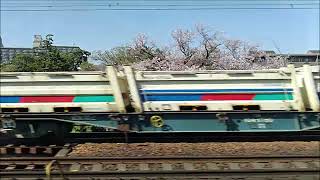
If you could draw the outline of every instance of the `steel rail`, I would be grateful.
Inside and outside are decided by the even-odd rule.
[[[72,161],[99,161],[122,160],[142,160],[140,161],[147,160],[200,160],[209,160],[207,159],[214,160],[255,160],[259,159],[276,160],[282,160],[286,158],[289,158],[290,160],[301,159],[306,160],[310,160],[320,158],[320,152],[319,155],[262,155],[254,156],[256,155],[244,156],[240,156],[236,155],[232,156],[146,156],[140,157],[134,156],[130,157],[126,156],[119,156],[115,157],[113,156],[95,157],[97,156],[91,157],[11,157],[7,158],[7,157],[2,158],[0,157],[0,163],[4,163],[2,161],[37,161],[49,161],[53,160]]]
[[[273,172],[267,173],[231,173],[209,173],[205,172],[201,173],[177,173],[171,174],[163,173],[155,173],[153,172],[149,174],[147,173],[134,174],[108,173],[99,174],[97,173],[94,174],[82,173],[64,174],[65,178],[61,178],[61,175],[57,173],[53,173],[50,178],[44,174],[21,174],[3,175],[1,180],[31,180],[36,179],[41,180],[45,179],[52,180],[63,180],[61,179],[69,180],[91,180],[95,179],[114,180],[143,180],[150,179],[173,180],[171,179],[180,180],[192,180],[207,179],[224,180],[245,179],[249,179],[274,180],[285,179],[304,180],[309,179],[315,180],[320,178],[318,174],[314,172],[285,172],[277,173]]]

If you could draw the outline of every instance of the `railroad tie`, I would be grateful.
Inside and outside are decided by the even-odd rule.
[[[20,146],[22,147],[15,147],[15,154],[22,154],[22,148],[24,147]]]
[[[12,170],[16,169],[16,165],[12,164],[14,165],[10,165],[5,168],[5,170]]]
[[[172,171],[173,169],[171,164],[166,163],[162,163],[162,169],[165,171]]]
[[[103,170],[103,167],[101,163],[95,163],[94,165],[93,163],[92,170],[93,171],[99,172]]]
[[[1,150],[3,154],[6,154],[13,153],[15,150],[12,144],[8,144],[10,145],[5,145],[7,146],[3,147],[3,149]]]
[[[127,164],[117,164],[117,167],[118,171],[126,171],[127,170],[126,165]]]
[[[304,162],[292,162],[292,163],[296,168],[303,169],[307,169],[308,168],[308,164],[307,164]]]
[[[190,171],[194,170],[194,167],[192,163],[184,163],[184,169]]]
[[[73,163],[70,168],[69,170],[72,172],[76,172],[80,171],[81,167],[81,164],[77,163]]]
[[[253,168],[253,169],[260,170],[272,169],[272,165],[271,167],[270,163],[266,162],[255,162],[251,163]]]
[[[50,145],[49,147],[46,147],[46,151],[45,149],[46,153],[51,154],[53,153],[53,148],[57,146],[54,145]]]
[[[29,152],[31,154],[37,154],[38,152],[38,146],[34,146],[36,147],[30,147]]]
[[[285,165],[285,164],[289,164],[286,162],[283,163],[279,162],[272,162],[272,168],[279,169],[287,169]]]
[[[311,166],[313,166],[318,169],[320,169],[320,161],[313,161],[309,163],[313,165]]]
[[[35,165],[33,164],[29,164],[31,165],[26,165],[28,166],[24,169],[27,170],[31,170],[35,169]]]
[[[59,150],[55,156],[56,157],[63,157],[67,156],[67,154],[72,150],[64,148],[60,150]]]
[[[139,163],[139,169],[142,171],[146,171],[150,170],[149,167],[149,165],[145,163],[141,163],[140,165]]]
[[[241,168],[239,163],[232,162],[234,163],[228,163],[230,168],[230,169],[235,170],[240,170]]]
[[[0,147],[0,154],[5,155],[3,154],[7,154],[7,148],[3,147]]]
[[[220,169],[217,165],[216,163],[206,163],[207,166],[209,170],[219,170]]]

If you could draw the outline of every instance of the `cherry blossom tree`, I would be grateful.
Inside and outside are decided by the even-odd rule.
[[[205,70],[246,70],[271,69],[286,66],[287,62],[285,57],[277,56],[270,56],[260,49],[260,47],[241,40],[234,39],[226,37],[222,32],[212,30],[209,26],[197,25],[194,30],[177,29],[171,33],[173,41],[171,45],[163,47],[159,47],[144,34],[139,34],[132,43],[119,49],[113,49],[104,53],[100,53],[97,57],[107,64],[115,65],[119,67],[123,65],[132,65],[136,70],[167,71],[165,70],[176,71]]]
[[[133,67],[139,70],[195,70],[249,70],[268,69],[286,66],[287,62],[285,57],[277,56],[270,56],[263,51],[259,49],[259,46],[250,44],[250,43],[243,41],[225,37],[221,32],[213,31],[209,28],[202,25],[197,25],[195,31],[179,29],[172,33],[175,49],[173,49],[162,58],[157,57],[141,61],[133,64]]]

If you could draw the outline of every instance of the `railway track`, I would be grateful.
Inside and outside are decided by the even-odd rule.
[[[9,157],[46,157],[61,156],[65,156],[71,151],[72,147],[72,145],[68,144],[66,144],[62,146],[51,145],[47,146],[30,146],[20,145],[18,146],[11,144],[3,146],[0,146],[0,158]]]
[[[173,132],[151,133],[140,133],[130,132],[126,133],[122,132],[106,132],[84,133],[71,133],[61,137],[51,136],[49,135],[44,137],[38,138],[8,138],[0,140],[0,145],[12,144],[19,145],[45,145],[49,143],[59,145],[78,143],[80,144],[88,142],[97,143],[138,143],[151,142],[168,143],[187,142],[191,143],[208,142],[261,142],[284,141],[320,141],[320,130],[312,130],[314,131],[288,132],[266,132],[262,133],[250,132],[213,132],[215,133],[207,132]]]
[[[320,161],[319,156],[261,156],[239,157],[192,157],[105,157],[101,158],[93,157],[78,158],[70,157],[57,157],[17,158],[0,158],[0,177],[5,180],[14,178],[16,180],[39,179],[66,179],[70,180],[77,179],[95,179],[99,178],[108,179],[194,179],[210,179],[214,178],[219,179],[233,179],[237,178],[254,179],[309,179],[320,179]]]

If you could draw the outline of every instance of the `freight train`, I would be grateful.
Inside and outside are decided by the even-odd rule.
[[[50,132],[59,135],[79,131],[126,131],[143,133],[148,132],[242,132],[301,131],[319,129],[320,125],[320,73],[319,66],[312,66],[306,65],[300,69],[290,65],[284,68],[267,70],[244,70],[202,71],[134,71],[130,66],[126,66],[120,71],[111,66],[107,67],[105,72],[1,72],[1,89],[0,104],[1,128],[3,132],[9,130],[23,137],[36,137],[44,135]]]

